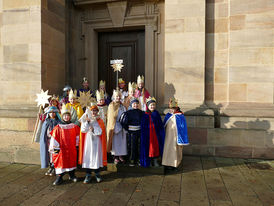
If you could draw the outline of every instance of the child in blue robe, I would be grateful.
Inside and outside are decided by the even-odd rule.
[[[156,102],[155,98],[153,98],[149,97],[146,102],[148,109],[145,113],[142,118],[141,124],[141,128],[140,151],[140,165],[143,167],[149,167],[152,162],[152,166],[159,166],[158,162],[158,158],[162,156],[163,152],[165,133],[164,126],[160,115],[158,111],[154,109],[156,108]]]
[[[49,166],[50,166],[49,170],[44,174],[52,176],[55,174],[54,167],[51,156],[48,150],[49,148],[49,144],[51,136],[50,133],[55,126],[61,122],[61,117],[60,117],[58,108],[54,106],[51,106],[47,108],[45,112],[46,114],[46,118],[42,126],[40,138],[40,152],[41,168],[46,168]]]
[[[164,121],[165,129],[166,133],[165,134],[165,142],[163,156],[162,161],[162,165],[164,165],[171,169],[172,168],[177,168],[180,164],[182,160],[183,154],[183,145],[187,145],[189,144],[188,137],[186,120],[183,114],[178,106],[177,102],[173,97],[169,102],[170,111],[171,112],[166,114]]]

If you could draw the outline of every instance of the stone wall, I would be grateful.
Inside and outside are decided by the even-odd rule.
[[[36,93],[39,93],[42,87],[44,90],[49,89],[51,94],[60,92],[65,83],[65,32],[66,28],[65,21],[65,0],[29,0],[25,1],[11,0],[0,0],[1,33],[0,38],[0,79],[1,96],[0,103],[0,161],[27,163],[40,163],[39,152],[39,144],[32,142],[33,132],[34,127],[38,110],[35,104]]]
[[[165,1],[165,57],[165,104],[172,95],[181,103],[203,104],[204,100],[204,88],[205,84],[204,79],[205,49],[205,0],[186,0],[182,1],[178,0],[172,1]]]
[[[45,90],[49,90],[51,94],[60,94],[66,82],[66,33],[66,20],[65,22],[66,14],[66,9],[65,0],[42,0],[41,16],[42,42],[42,88]]]
[[[37,0],[20,1],[16,0],[0,0],[0,17],[1,21],[0,26],[1,31],[0,40],[0,87],[1,91],[0,106],[0,161],[34,163],[39,163],[39,145],[32,143],[32,131],[34,126],[36,111],[34,99],[37,98],[35,94],[39,92],[41,88],[41,1]]]
[[[273,91],[274,69],[274,57],[273,53],[274,33],[273,27],[274,13],[273,14],[274,6],[273,1],[261,0],[261,1],[231,0],[209,0],[206,4],[206,42],[205,46],[206,50],[205,61],[205,98],[207,107],[215,111],[212,119],[207,113],[204,117],[202,106],[198,108],[201,112],[193,116],[195,109],[190,110],[186,110],[187,117],[190,129],[190,138],[192,145],[184,149],[186,154],[225,156],[230,157],[261,158],[274,158],[274,130],[273,126],[274,118]],[[201,124],[201,120],[206,120],[208,126]]]
[[[1,31],[0,40],[0,85],[1,91],[0,106],[23,105],[33,104],[33,99],[35,98],[35,94],[40,91],[41,87],[41,11],[40,0],[17,1],[15,0],[0,0],[0,12],[1,20],[0,27]]]

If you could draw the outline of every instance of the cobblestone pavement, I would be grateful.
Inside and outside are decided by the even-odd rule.
[[[106,171],[102,172],[103,182],[96,184],[94,176],[90,184],[82,184],[84,172],[76,172],[81,182],[73,183],[68,180],[68,175],[64,176],[65,181],[63,185],[57,186],[52,185],[55,177],[44,176],[45,170],[40,170],[39,165],[31,165],[0,163],[0,205],[79,205],[109,205],[114,206],[133,205],[152,206],[150,205],[169,206],[175,206],[179,205],[186,206],[233,206],[270,206],[274,205],[274,161],[236,159],[230,158],[197,157],[189,156],[185,156],[183,163],[182,170],[166,173],[166,175],[140,174],[133,174],[119,173]]]

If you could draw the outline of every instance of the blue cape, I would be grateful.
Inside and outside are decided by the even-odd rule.
[[[149,167],[150,165],[151,158],[149,156],[149,151],[150,129],[149,114],[144,114],[141,121],[141,130],[140,149],[140,163],[142,167]],[[165,132],[163,123],[160,114],[155,110],[150,114],[155,128],[158,141],[159,145],[160,154],[162,157],[165,138]]]
[[[178,132],[177,143],[179,145],[188,145],[189,143],[187,129],[187,125],[186,120],[183,114],[176,114],[175,116],[176,120],[177,134]],[[167,113],[164,120],[164,125],[166,125],[170,119],[173,115],[174,114],[168,113]]]
[[[41,168],[47,168],[49,165],[49,160],[48,144],[47,139],[48,139],[47,135],[47,131],[50,126],[51,130],[58,124],[60,123],[60,121],[57,117],[57,119],[53,119],[47,118],[44,122],[42,126],[40,138],[40,152]]]

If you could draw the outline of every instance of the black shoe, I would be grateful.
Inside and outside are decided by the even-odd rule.
[[[56,179],[53,183],[53,185],[58,185],[62,184],[63,181],[62,176],[58,175],[58,177]]]

